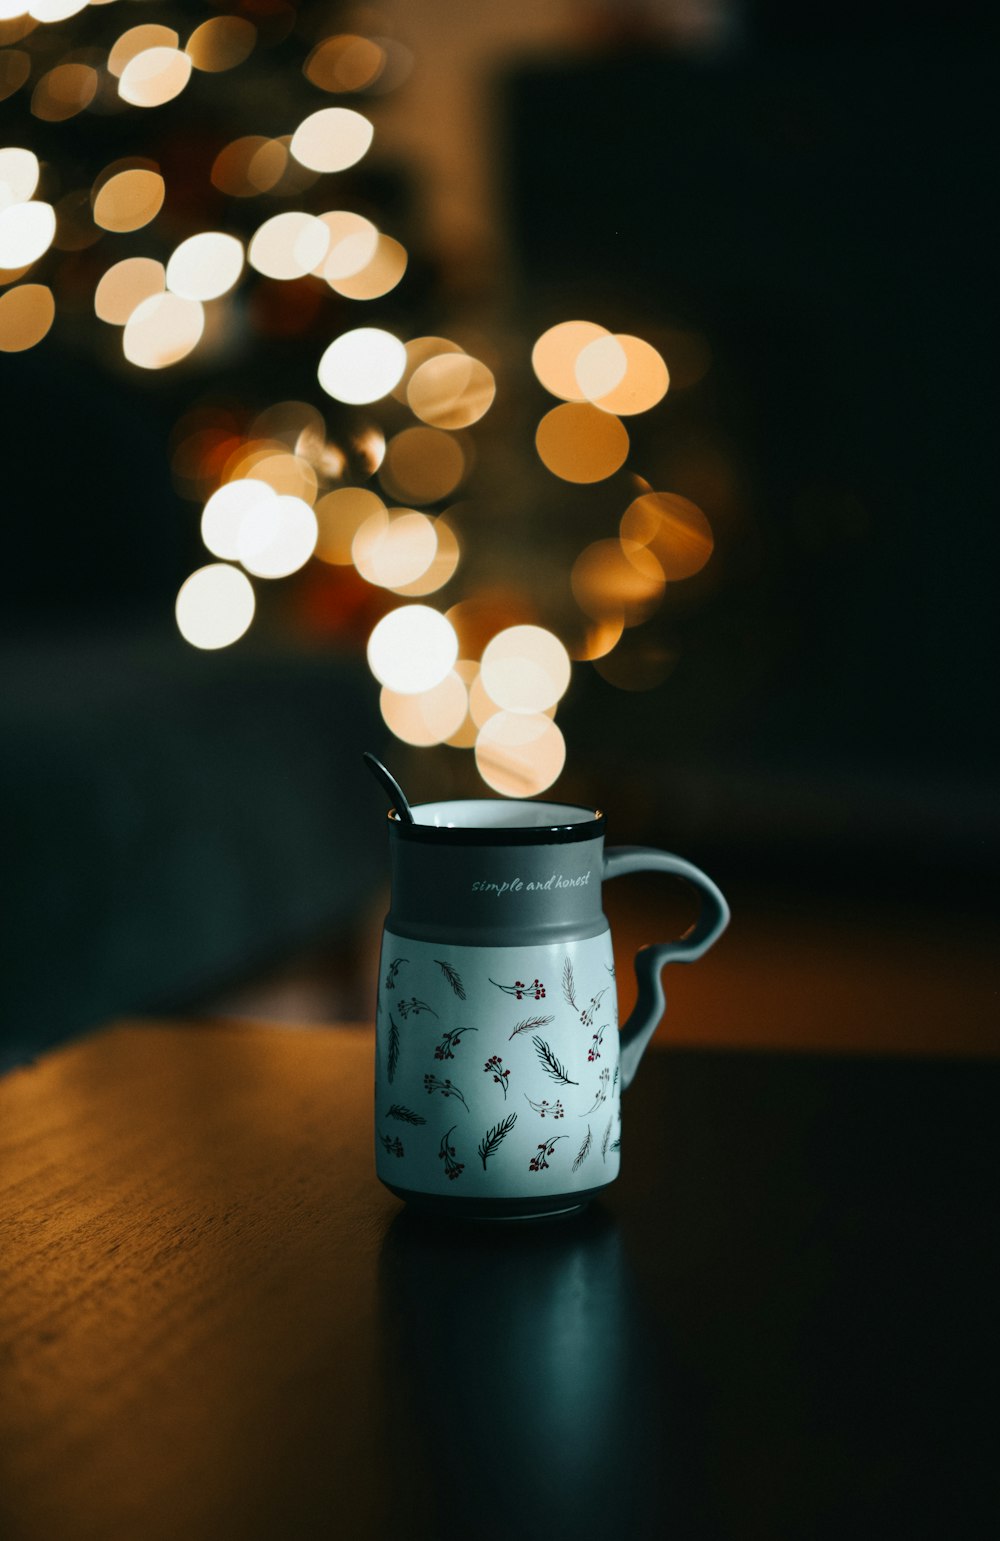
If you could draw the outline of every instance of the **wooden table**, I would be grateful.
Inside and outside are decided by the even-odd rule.
[[[434,1228],[410,1216],[375,1182],[371,1150],[371,1035],[366,1031],[152,1023],[122,1025],[62,1049],[0,1082],[0,1535],[7,1541],[140,1541],[322,1537],[466,1538],[759,1538],[763,1541],[985,1536],[998,1458],[989,1419],[997,1391],[987,1357],[997,1312],[989,1249],[994,1233],[998,1069],[985,1063],[652,1050],[626,1099],[622,1178],[582,1219],[532,1228]]]

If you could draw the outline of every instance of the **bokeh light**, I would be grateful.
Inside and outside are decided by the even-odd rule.
[[[163,25],[148,23],[130,28],[120,35],[109,51],[107,62],[108,72],[116,78],[120,78],[127,64],[141,53],[156,47],[176,49],[179,43],[179,35],[173,29]]]
[[[555,406],[541,419],[536,434],[536,448],[543,463],[555,476],[574,483],[589,484],[609,477],[625,463],[629,449],[628,432],[618,418],[586,402]]]
[[[418,366],[411,376],[407,389],[407,400],[414,414],[427,424],[435,427],[453,430],[468,427],[483,417],[493,403],[497,387],[492,373],[482,362],[461,352],[446,352],[430,358]]]
[[[437,548],[432,562],[419,577],[407,583],[393,584],[394,591],[402,596],[413,597],[423,596],[436,592],[448,583],[457,569],[460,558],[460,547],[454,531],[444,518],[440,516],[434,520],[434,528],[437,540]]]
[[[271,188],[279,181],[287,161],[287,153],[281,142],[262,135],[247,135],[234,140],[218,153],[212,165],[211,180],[213,185],[229,197],[254,197]],[[273,174],[261,175],[265,150],[274,145],[278,154],[278,164]]]
[[[353,540],[358,531],[374,514],[386,512],[382,499],[370,489],[355,487],[346,487],[333,490],[321,497],[315,508],[319,531],[315,555],[328,564],[345,566],[351,564]]]
[[[39,23],[54,24],[71,18],[86,7],[88,0],[31,0],[23,9]]]
[[[266,277],[286,281],[298,279],[313,271],[323,261],[329,245],[330,235],[328,228],[319,218],[302,211],[286,211],[271,217],[262,224],[251,239],[247,254],[248,263]]]
[[[13,204],[0,212],[0,268],[7,269],[25,268],[42,256],[51,244],[56,228],[55,214],[51,204],[39,201],[28,201]]]
[[[14,204],[29,201],[38,185],[40,169],[37,157],[32,151],[22,148],[8,147],[0,149],[0,210]]]
[[[188,40],[185,50],[197,70],[208,73],[220,73],[236,67],[247,59],[255,46],[257,32],[253,23],[239,16],[224,15],[210,18],[195,28]]]
[[[190,58],[175,47],[158,46],[147,49],[130,59],[122,71],[118,88],[120,97],[131,105],[146,108],[153,108],[164,104],[175,98],[183,91],[191,76],[192,66]]]
[[[69,62],[55,66],[39,79],[32,94],[31,113],[42,121],[61,122],[74,117],[91,104],[98,90],[99,78],[96,68],[81,62]]]
[[[582,397],[593,401],[605,395],[619,385],[625,376],[628,362],[626,352],[616,336],[609,335],[596,339],[585,346],[577,357],[574,368],[575,377]]]
[[[393,397],[401,402],[406,402],[409,382],[416,370],[428,359],[449,353],[461,354],[464,350],[456,343],[446,338],[433,336],[422,336],[410,340],[406,345],[407,362],[402,377],[392,393]]]
[[[378,328],[359,328],[344,333],[328,346],[320,360],[318,375],[320,385],[331,397],[346,404],[366,404],[381,399],[391,391],[401,377],[406,361],[405,347],[393,334]],[[321,226],[327,239],[328,233],[325,226]]]
[[[437,686],[418,694],[400,694],[383,685],[380,695],[380,708],[385,722],[397,738],[416,747],[429,747],[450,740],[461,728],[467,717],[468,695],[465,682],[454,668]]]
[[[209,231],[194,235],[181,242],[168,261],[166,269],[166,285],[173,292],[187,299],[206,301],[222,296],[237,283],[243,268],[244,256],[242,243],[233,236],[217,231]]]
[[[434,521],[423,513],[403,508],[375,511],[357,531],[352,546],[352,558],[359,573],[369,583],[390,589],[415,582],[428,571],[437,553],[437,535]]]
[[[374,251],[368,262],[352,275],[336,276],[332,270],[333,266],[328,260],[323,269],[323,274],[332,289],[343,297],[355,300],[368,301],[380,298],[398,285],[406,271],[408,255],[401,243],[383,234],[378,234]]]
[[[107,270],[98,283],[94,299],[95,312],[99,319],[109,324],[124,326],[140,303],[165,289],[165,269],[159,261],[145,257],[125,258]]]
[[[610,336],[607,329],[595,323],[581,320],[560,323],[547,330],[535,343],[531,359],[533,369],[539,381],[551,394],[571,402],[584,400],[584,395],[576,376],[576,362],[583,349],[596,340]]]
[[[10,289],[0,297],[0,351],[7,353],[21,352],[33,347],[45,337],[51,327],[55,313],[55,302],[51,291],[46,285],[24,284]]]
[[[318,480],[315,470],[305,458],[280,448],[275,452],[262,454],[248,468],[248,475],[254,479],[268,484],[276,493],[295,497],[311,505],[315,502],[318,490]]]
[[[350,93],[364,90],[377,80],[386,65],[386,50],[372,39],[355,34],[347,33],[325,38],[313,49],[303,65],[303,73],[312,84],[330,93]]]
[[[248,571],[256,576],[271,579],[286,577],[306,564],[315,548],[318,532],[316,517],[308,504],[297,497],[277,495],[273,498],[259,500],[246,509],[240,521],[237,538],[239,560]]]
[[[651,615],[662,597],[665,586],[663,570],[651,551],[639,542],[610,538],[591,543],[578,555],[571,572],[571,588],[577,603],[585,614],[596,620],[620,620],[626,627],[638,624]]]
[[[714,548],[714,538],[708,519],[695,504],[677,494],[649,492],[634,500],[625,511],[620,522],[620,532],[623,540],[631,540],[649,549],[657,560],[667,581],[674,581],[694,575],[703,568],[711,556]]]
[[[123,170],[96,184],[92,199],[94,223],[107,230],[117,233],[127,233],[144,227],[154,219],[162,207],[165,196],[165,183],[162,175],[153,169],[133,167]]]
[[[483,652],[481,670],[483,686],[492,700],[507,711],[538,714],[555,705],[569,686],[571,667],[568,653],[560,640],[546,629],[532,625],[520,625],[505,629],[492,639]]]
[[[577,358],[576,375],[585,396],[606,412],[618,415],[635,415],[649,410],[663,398],[669,388],[669,373],[662,357],[654,347],[638,337],[617,333],[613,338],[591,343]],[[623,366],[619,374],[619,361]]]
[[[323,260],[314,271],[323,275],[330,283],[355,276],[365,269],[375,256],[379,243],[379,232],[376,226],[365,217],[351,211],[335,210],[319,216],[329,231],[329,248]]]
[[[5,100],[21,88],[29,78],[31,70],[31,58],[26,51],[6,47],[0,54],[0,101]]]
[[[408,503],[425,504],[440,501],[455,491],[466,472],[466,461],[462,446],[455,438],[442,430],[424,427],[414,427],[403,430],[388,442],[380,476],[383,487],[390,495]]]
[[[367,649],[369,667],[380,683],[400,694],[409,695],[431,690],[442,682],[452,670],[457,658],[458,644],[454,629],[444,615],[431,607],[417,604],[403,606],[391,611],[378,622],[370,636]]]
[[[123,352],[128,361],[140,367],[153,370],[168,367],[186,357],[197,345],[204,331],[204,312],[200,303],[166,292],[153,295],[140,303],[128,318],[123,332]]]
[[[321,109],[304,119],[292,135],[290,150],[295,159],[312,170],[321,173],[330,173],[342,171],[357,163],[367,151],[373,139],[373,126],[363,115],[351,109],[339,107]]]
[[[253,587],[245,575],[236,568],[224,563],[213,563],[198,569],[185,580],[178,594],[175,609],[177,625],[183,637],[194,646],[207,651],[229,646],[244,635],[253,620],[255,603]]]
[[[517,797],[533,796],[545,790],[555,782],[564,767],[566,755],[565,740],[556,723],[546,716],[498,711],[488,719],[478,733],[475,748],[476,765],[480,775],[489,786],[504,796]]]
[[[201,517],[201,535],[206,548],[217,556],[231,560],[238,559],[240,550],[239,540],[240,530],[244,516],[260,503],[271,501],[276,496],[273,487],[257,479],[241,478],[224,484],[213,493],[206,503]]]

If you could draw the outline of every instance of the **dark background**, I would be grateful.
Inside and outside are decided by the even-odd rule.
[[[708,570],[671,594],[645,636],[678,656],[672,674],[648,693],[622,692],[582,665],[560,716],[570,750],[566,773],[545,796],[608,804],[614,838],[666,842],[737,885],[790,889],[802,905],[827,892],[957,906],[990,903],[997,846],[992,723],[997,541],[989,326],[996,259],[990,229],[995,73],[984,8],[950,6],[946,17],[900,6],[812,8],[746,6],[724,47],[692,52],[624,21],[589,48],[497,63],[493,83],[511,264],[504,299],[508,326],[526,342],[573,313],[650,335],[694,330],[712,350],[709,373],[634,427],[634,443],[667,484],[706,508],[718,542]],[[196,514],[170,487],[168,436],[189,383],[127,377],[81,346],[79,321],[58,319],[33,353],[0,359],[6,540],[0,594],[7,672],[2,776],[10,867],[6,1022],[12,1057],[119,1012],[181,1007],[311,941],[343,946],[384,880],[380,800],[362,779],[360,749],[386,742],[360,636],[308,636],[279,611],[225,655],[196,654],[172,629],[177,584],[201,561]],[[421,238],[420,189],[402,165],[355,189],[375,207],[391,207],[417,255],[397,305],[404,336],[444,328],[453,299],[445,261]],[[232,376],[267,403],[295,389],[304,341],[292,337],[232,364]],[[477,786],[449,748],[411,753],[389,745],[416,799]],[[27,143],[25,108],[2,104],[4,143]],[[222,125],[187,118],[183,134],[219,136]],[[537,525],[540,558],[556,563],[559,549]],[[544,411],[544,392],[528,380],[529,405]]]

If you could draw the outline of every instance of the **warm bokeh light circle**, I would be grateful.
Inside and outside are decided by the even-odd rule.
[[[349,108],[334,107],[321,109],[305,118],[292,135],[290,152],[301,164],[318,173],[342,172],[360,161],[370,146],[373,136],[373,125],[361,114]]]
[[[166,193],[164,178],[154,170],[142,168],[130,168],[117,173],[101,184],[93,196],[93,222],[107,230],[117,233],[127,233],[144,227],[154,219],[162,207]]]
[[[143,300],[132,312],[125,324],[123,336],[123,351],[127,360],[141,368],[156,369],[167,367],[180,361],[196,347],[204,332],[204,310],[200,303],[163,291]]]
[[[629,440],[627,431],[618,418],[586,402],[562,404],[552,409],[541,419],[536,434],[536,448],[542,462],[554,475],[572,483],[587,484],[605,479],[621,468],[628,456]]]
[[[374,512],[358,530],[352,544],[352,557],[359,574],[372,584],[394,590],[417,581],[429,570],[437,553],[437,536],[435,522],[425,514],[414,510],[396,508]]]
[[[386,512],[385,505],[375,492],[365,488],[346,487],[336,489],[324,495],[318,502],[315,509],[319,530],[315,554],[321,560],[332,565],[351,565],[353,540],[358,531],[374,514]]]
[[[504,629],[490,641],[483,652],[481,664],[482,683],[490,698],[503,710],[533,714],[542,713],[556,704],[568,688],[571,672],[570,660],[564,645],[553,633],[534,625],[520,625]]]
[[[171,256],[167,264],[165,278],[167,288],[184,298],[205,301],[221,297],[236,284],[243,269],[244,255],[242,244],[237,238],[219,231],[206,231],[194,235],[181,242]]]
[[[287,577],[305,565],[315,549],[318,532],[316,517],[311,507],[301,499],[290,495],[277,495],[254,502],[246,510],[240,520],[237,539],[239,561],[248,571],[258,577],[273,579]]]
[[[407,401],[415,415],[430,426],[452,430],[468,427],[483,417],[495,400],[496,386],[493,374],[482,362],[461,352],[445,352],[424,361],[413,371],[407,387]]]
[[[594,620],[620,621],[626,626],[636,625],[651,615],[662,597],[665,586],[663,570],[652,552],[637,542],[609,538],[589,544],[578,556],[571,571],[572,592],[580,609]]]
[[[138,305],[165,288],[165,271],[163,265],[150,257],[125,258],[107,270],[98,283],[94,298],[95,313],[100,320],[112,325],[124,326]]]
[[[239,478],[223,485],[214,492],[205,504],[201,520],[201,535],[206,548],[216,556],[231,560],[238,560],[240,549],[239,539],[241,525],[245,515],[260,503],[272,500],[277,495],[267,483],[252,478]]]
[[[52,243],[56,228],[55,211],[49,203],[40,201],[24,201],[11,204],[0,212],[0,268],[10,270],[28,267],[44,254]]]
[[[465,457],[461,444],[453,437],[442,430],[425,427],[414,427],[403,430],[389,441],[380,474],[383,487],[391,495],[409,503],[428,504],[446,498],[457,488],[465,473]]]
[[[185,88],[191,76],[192,64],[188,56],[175,47],[156,46],[146,49],[129,60],[122,71],[117,88],[122,99],[132,105],[144,108],[152,108],[163,105],[178,96]]]
[[[247,262],[264,276],[282,281],[293,281],[313,272],[326,256],[330,239],[329,229],[319,218],[303,211],[289,210],[273,216],[262,223],[251,239],[247,253]]]
[[[703,568],[711,556],[714,548],[714,538],[708,519],[694,503],[678,494],[649,492],[634,500],[622,516],[620,530],[623,540],[631,540],[649,549],[658,561],[666,579],[673,582],[693,575]]]
[[[587,390],[583,393],[605,412],[617,415],[635,415],[649,410],[661,400],[669,388],[669,373],[662,357],[654,347],[640,338],[626,334],[616,334],[611,340],[586,348],[577,360],[577,376],[579,381],[587,380],[594,391]],[[619,350],[624,366],[616,382],[617,357],[609,354],[609,343]]]
[[[11,353],[26,351],[41,341],[51,328],[55,314],[55,302],[51,291],[47,286],[38,284],[22,284],[8,290],[0,296],[0,352]]]
[[[461,728],[467,717],[468,694],[465,684],[457,671],[452,669],[438,685],[418,694],[401,694],[383,686],[380,695],[380,709],[386,724],[398,739],[418,747],[429,747],[450,740]]]
[[[225,563],[213,563],[198,569],[185,580],[177,596],[175,611],[178,628],[187,641],[199,649],[214,650],[231,645],[247,631],[253,619],[255,607],[255,598],[252,585],[245,575],[236,568]]]
[[[607,329],[595,323],[583,320],[574,320],[560,323],[548,329],[535,343],[531,358],[532,366],[539,381],[551,394],[571,402],[584,400],[584,396],[576,377],[576,362],[582,351],[594,341],[610,336]]]
[[[452,670],[457,659],[458,645],[454,628],[440,612],[427,605],[404,605],[391,611],[378,622],[368,639],[367,654],[369,667],[379,682],[399,694],[414,695],[430,690],[441,683]]]
[[[406,353],[403,344],[392,334],[379,328],[359,328],[344,333],[328,346],[320,360],[318,375],[320,386],[333,398],[347,404],[367,404],[381,399],[391,391],[402,375],[406,362]]]
[[[494,790],[508,797],[529,797],[544,791],[556,781],[565,764],[566,746],[562,733],[554,721],[542,714],[529,715],[500,710],[489,717],[478,732],[475,748],[475,758],[480,777]]]

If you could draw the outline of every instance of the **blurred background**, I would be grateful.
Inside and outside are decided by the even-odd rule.
[[[983,190],[993,165],[986,6],[795,5],[789,0],[384,1],[372,6],[245,0],[240,4],[0,0],[0,396],[3,434],[2,785],[7,863],[2,1055],[7,1065],[115,1016],[180,1011],[314,1022],[370,1015],[387,870],[384,804],[361,766],[363,748],[382,753],[412,798],[534,795],[606,808],[611,843],[660,843],[705,866],[732,899],[735,923],[715,954],[670,994],[675,1042],[963,1053],[995,1048],[994,869],[998,847],[992,724],[996,538],[985,325],[994,286]],[[606,901],[621,956],[690,922],[685,891],[636,879]]]

